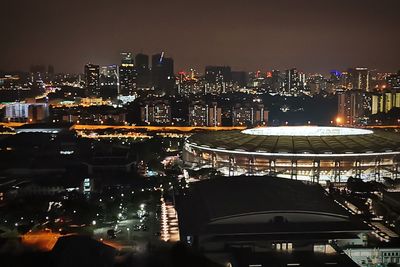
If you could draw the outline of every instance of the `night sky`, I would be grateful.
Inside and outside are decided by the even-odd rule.
[[[296,67],[307,72],[327,72],[332,69],[344,69],[350,66],[365,66],[385,71],[397,71],[400,67],[400,0],[339,0],[335,1],[315,0],[211,0],[185,1],[177,0],[163,1],[144,0],[1,0],[0,27],[1,32],[0,53],[0,70],[28,70],[31,64],[53,64],[57,72],[82,72],[84,63],[90,62],[102,65],[118,63],[120,51],[142,52],[148,54],[164,51],[175,60],[175,71],[194,67],[203,73],[205,65],[230,65],[236,70],[258,70],[281,69]]]

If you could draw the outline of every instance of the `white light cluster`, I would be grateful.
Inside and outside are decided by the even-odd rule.
[[[252,135],[275,136],[337,136],[360,135],[365,135],[372,134],[374,131],[363,129],[352,128],[336,127],[329,127],[307,126],[282,126],[278,127],[262,127],[243,130],[242,133]]]

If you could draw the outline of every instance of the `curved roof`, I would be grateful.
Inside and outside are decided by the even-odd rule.
[[[301,134],[301,130],[308,127],[300,127],[297,132],[295,127],[290,127],[293,134],[284,134],[278,135],[279,129],[285,129],[285,127],[264,127],[241,131],[224,131],[195,134],[188,138],[187,143],[191,146],[206,150],[213,150],[217,152],[235,153],[239,154],[249,152],[256,155],[267,155],[272,153],[297,155],[320,154],[328,156],[332,154],[343,154],[343,156],[353,156],[356,154],[362,154],[366,156],[376,153],[386,153],[393,154],[400,153],[400,136],[399,134],[382,131],[374,131],[358,129],[334,127],[309,127],[306,134]]]
[[[347,211],[338,205],[328,196],[323,188],[318,184],[305,183],[300,181],[264,176],[240,176],[236,177],[223,177],[192,183],[187,192],[176,197],[180,228],[183,233],[201,233],[212,232],[222,234],[243,233],[265,233],[308,232],[351,231],[355,229],[353,218]],[[365,229],[359,224],[356,228]]]
[[[220,178],[206,180],[192,184],[191,192],[191,196],[198,203],[206,209],[209,221],[216,221],[243,216],[248,217],[253,215],[280,214],[311,214],[332,217],[346,218],[349,214],[327,197],[322,187],[318,184],[307,183],[300,181],[270,177],[258,176],[238,176],[240,177]]]

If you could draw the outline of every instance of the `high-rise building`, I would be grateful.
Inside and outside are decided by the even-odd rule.
[[[351,125],[355,125],[362,124],[365,117],[371,114],[372,105],[371,96],[367,93],[360,90],[349,90],[338,94],[338,115],[340,119],[342,124]]]
[[[160,53],[162,54],[157,54],[152,56],[152,73],[153,85],[155,90],[169,94],[174,94],[175,85],[174,66],[174,62],[172,58],[166,58],[164,52]]]
[[[395,89],[385,90],[386,91],[380,93],[376,93],[372,95],[372,108],[371,113],[374,114],[381,113],[379,112],[385,113],[389,112],[392,108],[400,108],[400,87],[399,89]]]
[[[139,74],[145,71],[149,70],[149,56],[141,53],[140,53],[136,55],[135,60],[137,73]]]
[[[49,107],[47,103],[21,103],[18,102],[6,104],[5,113],[5,121],[29,122],[31,123],[42,122],[46,121],[49,116]]]
[[[117,87],[118,83],[118,66],[116,65],[107,65],[109,66],[104,66],[100,67],[100,85],[101,87],[110,86]]]
[[[228,66],[206,66],[205,71],[205,93],[217,93],[215,94],[223,93],[227,92],[232,86],[232,72],[230,67]]]
[[[88,96],[99,96],[100,94],[100,70],[99,65],[90,64],[90,63],[85,65],[84,71],[85,79],[85,84]]]
[[[122,53],[121,54],[121,64],[119,68],[119,95],[123,95],[125,96],[132,95],[135,93],[136,85],[136,72],[134,63],[134,59],[131,52],[124,52]]]
[[[231,82],[232,80],[232,72],[230,67],[228,66],[206,66],[205,71],[205,79],[207,83],[216,83]]]
[[[168,100],[164,100],[160,99],[158,100],[150,101],[146,101],[142,107],[140,108],[141,120],[143,122],[146,124],[151,125],[170,125],[171,123],[171,106]]]
[[[285,90],[285,94],[292,95],[298,95],[300,92],[300,79],[299,74],[296,68],[294,68],[285,71],[285,84],[284,86]]]
[[[118,66],[116,65],[107,65],[109,66],[104,66],[100,67],[100,92],[98,96],[99,96],[105,99],[109,98],[113,98],[117,97],[118,93]]]
[[[211,104],[207,104],[201,101],[202,102],[196,102],[192,103],[189,107],[189,124],[192,126],[208,126],[212,127],[221,126],[222,110],[222,108],[218,106],[216,102],[212,102]]]
[[[267,125],[268,121],[268,114],[269,112],[265,109],[263,104],[246,103],[244,104],[237,104],[233,107],[232,112],[232,122],[233,126],[246,126],[246,125],[250,126]]]
[[[321,93],[321,92],[326,90],[326,82],[325,78],[321,75],[320,74],[317,74],[310,76],[307,82],[307,84],[310,90],[310,94],[312,95]]]
[[[391,88],[396,89],[400,88],[400,72],[399,70],[396,74],[392,74],[386,77],[386,79],[387,87]]]
[[[283,88],[284,80],[282,73],[278,70],[272,70],[272,71],[267,73],[266,78],[268,82],[270,85],[271,91],[276,92],[281,92]]]
[[[357,89],[369,92],[370,90],[370,74],[368,68],[363,68],[357,67],[355,68],[350,68],[348,71],[350,82],[350,89]]]
[[[135,68],[137,76],[136,82],[139,89],[142,88],[147,88],[151,87],[151,75],[149,67],[149,56],[141,53],[140,53],[136,55],[135,60]]]

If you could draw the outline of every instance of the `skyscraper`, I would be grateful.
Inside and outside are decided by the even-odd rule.
[[[152,56],[152,70],[153,86],[157,91],[162,92],[169,94],[173,94],[175,86],[174,67],[174,62],[172,58],[166,58],[164,52],[160,53],[162,54],[157,54]]]
[[[358,67],[354,68],[351,68],[347,71],[350,77],[351,89],[357,89],[369,92],[370,90],[370,74],[368,68],[363,68]]]
[[[338,94],[338,115],[341,120],[343,124],[352,125],[356,125],[361,123],[365,117],[371,113],[371,96],[368,95],[368,93],[357,90],[349,90]]]
[[[96,65],[88,63],[90,64],[86,64],[84,68],[85,82],[86,89],[89,96],[99,96],[100,92],[100,80],[99,65]]]
[[[300,89],[300,79],[299,74],[296,68],[291,68],[293,69],[286,70],[285,75],[285,93],[289,95],[296,95],[299,93]]]
[[[136,73],[132,53],[128,52],[124,52],[122,53],[121,54],[121,64],[119,68],[119,94],[124,96],[133,95],[136,87]]]
[[[109,65],[107,66],[102,66],[100,69],[100,92],[99,96],[103,98],[113,98],[117,97],[118,85],[118,66],[116,65]]]
[[[140,53],[136,55],[135,60],[137,73],[139,74],[149,69],[149,56],[141,53]]]
[[[144,54],[140,53],[136,55],[135,60],[135,68],[137,76],[136,82],[137,86],[138,89],[143,88],[147,88],[151,87],[151,77],[149,67],[149,56]]]

